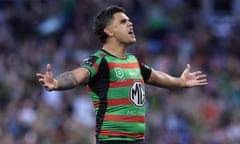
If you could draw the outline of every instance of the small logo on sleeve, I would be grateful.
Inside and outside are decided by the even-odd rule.
[[[96,56],[90,56],[84,59],[83,60],[81,64],[82,65],[86,65],[91,67],[95,62],[96,62],[97,58]]]

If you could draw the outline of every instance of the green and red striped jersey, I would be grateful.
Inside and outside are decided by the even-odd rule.
[[[131,141],[140,140],[144,139],[145,125],[145,113],[146,109],[145,104],[145,94],[144,83],[150,76],[151,72],[151,68],[139,62],[135,56],[131,54],[126,54],[126,58],[122,59],[116,57],[103,50],[100,50],[82,61],[81,67],[87,68],[91,73],[90,80],[87,87],[91,97],[94,104],[96,115],[96,137],[98,141],[121,140],[127,140]]]

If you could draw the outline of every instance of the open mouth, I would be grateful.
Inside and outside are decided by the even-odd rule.
[[[135,37],[134,31],[133,28],[131,28],[128,30],[128,34],[133,37]]]

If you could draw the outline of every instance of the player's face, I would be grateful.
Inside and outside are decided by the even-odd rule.
[[[133,26],[132,22],[130,20],[127,15],[121,12],[120,12],[113,14],[113,18],[112,20],[108,26],[109,27],[111,32],[112,32],[112,37],[113,37],[118,41],[121,43],[126,44],[131,44],[136,42],[136,38],[134,33]]]

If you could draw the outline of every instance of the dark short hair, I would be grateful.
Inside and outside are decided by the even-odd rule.
[[[99,39],[102,43],[105,43],[108,36],[104,31],[104,29],[109,23],[112,19],[114,14],[118,12],[122,12],[125,13],[126,11],[122,7],[111,5],[113,6],[108,6],[108,7],[100,11],[96,16],[94,22],[93,31],[94,33]]]

